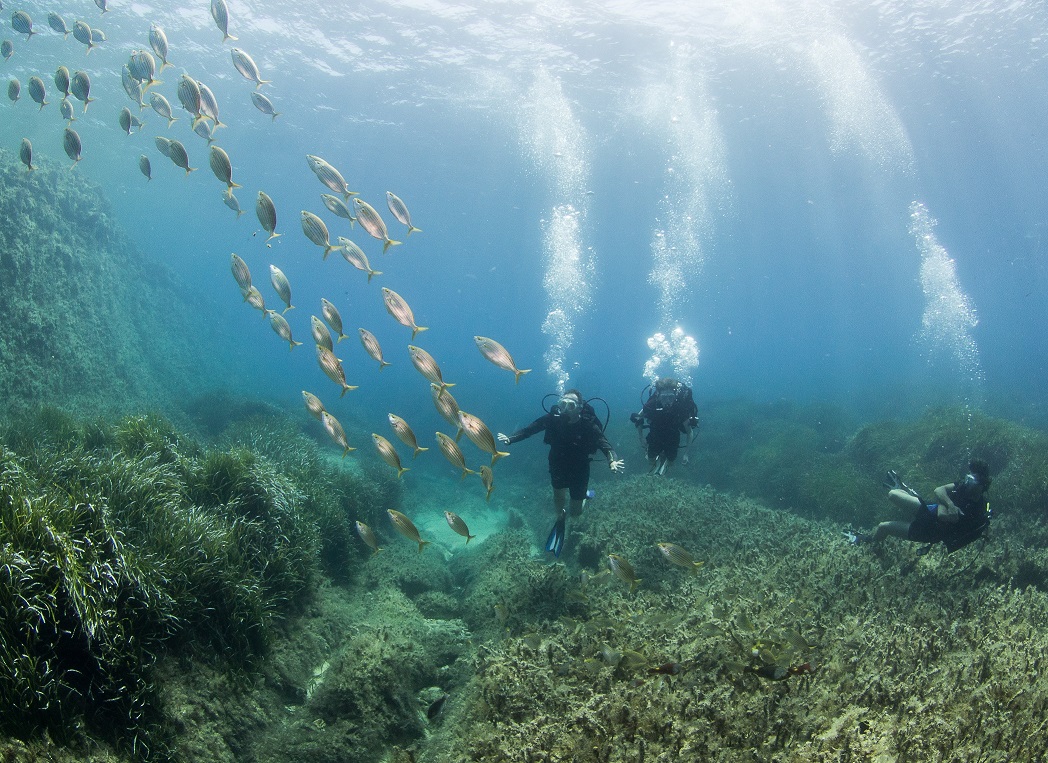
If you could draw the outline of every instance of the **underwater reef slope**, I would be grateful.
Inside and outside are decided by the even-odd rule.
[[[182,288],[175,274],[156,257],[139,253],[115,221],[103,191],[80,175],[45,158],[29,173],[10,151],[0,151],[0,289],[5,297],[0,301],[0,396],[10,408],[55,402],[71,409],[126,412],[164,406],[177,393],[199,385],[205,378],[227,378],[200,338],[214,334],[200,317],[207,306]]]

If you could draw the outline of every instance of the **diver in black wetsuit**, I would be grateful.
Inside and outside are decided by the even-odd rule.
[[[694,430],[698,422],[697,416],[698,410],[693,398],[691,388],[671,377],[664,377],[656,381],[650,394],[640,411],[631,415],[631,422],[636,426],[642,445],[645,445],[643,433],[645,426],[649,429],[646,441],[647,456],[650,465],[649,474],[661,476],[677,458],[682,433],[686,438],[682,462],[688,464],[687,450],[694,438]]]
[[[942,542],[949,553],[962,548],[980,537],[991,523],[989,505],[986,495],[992,481],[986,462],[980,459],[972,459],[968,465],[968,471],[960,480],[936,488],[935,495],[938,503],[927,503],[893,471],[888,471],[885,486],[889,488],[889,500],[901,508],[915,510],[913,521],[888,521],[880,523],[872,534],[850,532],[845,534],[852,543],[879,542],[890,536],[926,544],[925,554],[935,543]]]
[[[600,449],[604,454],[613,473],[624,470],[624,462],[617,458],[604,433],[601,423],[592,407],[584,401],[579,390],[572,389],[564,393],[550,411],[511,435],[497,434],[499,441],[507,445],[521,441],[541,431],[545,432],[544,442],[549,445],[549,469],[557,518],[545,548],[559,557],[563,544],[565,528],[566,506],[570,497],[570,512],[573,517],[581,513],[587,497],[591,455]]]

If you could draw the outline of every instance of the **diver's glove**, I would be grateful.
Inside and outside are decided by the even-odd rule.
[[[609,466],[612,472],[623,472],[625,467],[624,466],[624,459],[615,459],[615,454],[613,454],[609,460]]]
[[[507,435],[501,432],[497,433],[497,438],[501,444],[511,444],[511,438]]]

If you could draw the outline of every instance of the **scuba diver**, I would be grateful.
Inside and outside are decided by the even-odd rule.
[[[928,553],[935,543],[943,542],[949,554],[964,547],[979,538],[989,526],[991,514],[986,494],[992,482],[986,462],[980,459],[971,459],[967,473],[958,481],[935,488],[936,503],[927,503],[892,470],[887,472],[885,486],[889,488],[888,499],[898,507],[916,511],[912,521],[888,521],[880,523],[872,534],[851,531],[844,533],[852,544],[880,542],[889,535],[928,545],[918,551],[920,555]]]
[[[591,455],[600,449],[607,459],[612,472],[621,472],[624,468],[624,461],[617,458],[604,433],[604,427],[589,402],[584,400],[579,390],[571,389],[564,393],[550,410],[527,426],[510,435],[498,433],[498,440],[507,445],[521,441],[541,431],[545,431],[544,442],[550,446],[548,461],[557,519],[546,543],[546,549],[559,558],[563,545],[565,532],[566,506],[570,497],[570,512],[573,517],[580,514],[587,498],[592,496],[588,490]]]
[[[680,445],[681,434],[687,437],[682,462],[688,464],[687,449],[694,440],[698,409],[693,399],[691,387],[671,377],[657,379],[639,412],[630,415],[630,419],[637,429],[642,447],[646,446],[643,431],[645,427],[649,429],[646,441],[647,456],[650,465],[649,474],[664,475],[670,463],[675,461]]]

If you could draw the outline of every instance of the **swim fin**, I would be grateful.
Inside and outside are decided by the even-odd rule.
[[[557,559],[562,551],[564,541],[565,531],[565,515],[561,514],[558,518],[549,535],[546,543],[545,550],[553,553]]]

